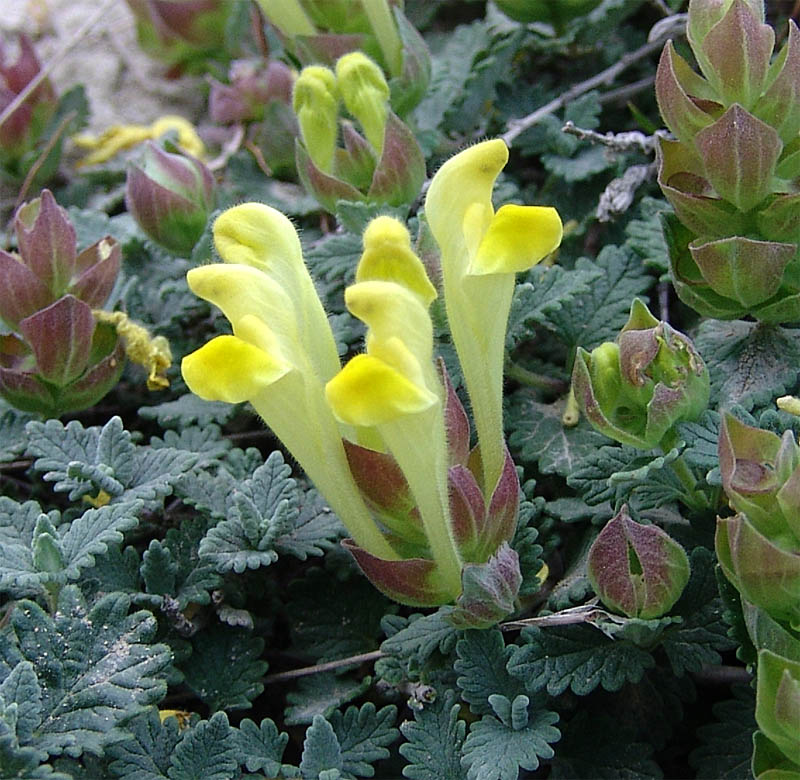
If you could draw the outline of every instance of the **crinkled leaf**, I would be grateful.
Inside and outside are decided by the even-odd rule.
[[[548,405],[537,401],[532,393],[519,391],[512,396],[507,415],[507,426],[510,431],[509,446],[526,462],[538,462],[539,471],[546,474],[554,473],[564,476],[571,474],[581,460],[610,440],[596,431],[584,418],[575,427],[566,427],[561,420],[565,405],[563,400]]]
[[[653,656],[626,640],[618,641],[610,640],[594,628],[582,625],[572,626],[551,626],[545,629],[536,627],[525,629],[522,636],[524,644],[515,651],[508,664],[509,672],[523,680],[528,689],[535,692],[544,689],[551,695],[558,695],[569,688],[578,695],[586,695],[601,685],[606,691],[617,691],[627,682],[639,682],[646,669],[654,666]]]
[[[239,764],[234,733],[224,712],[217,712],[207,721],[201,721],[190,730],[176,746],[168,773],[169,780],[195,780],[201,776],[204,780],[229,780],[234,777]]]
[[[15,722],[16,736],[20,743],[29,743],[42,720],[42,703],[41,688],[33,664],[29,661],[23,660],[16,665],[0,684],[0,702],[7,708],[12,705],[16,705]]]
[[[638,256],[624,247],[606,246],[601,250],[594,262],[582,257],[576,263],[575,268],[582,271],[595,272],[599,270],[601,274],[592,284],[588,293],[563,302],[561,308],[545,313],[544,322],[570,349],[579,345],[589,350],[606,341],[612,341],[628,319],[631,300],[646,291],[653,283],[653,278],[646,273]]]
[[[386,616],[381,624],[389,637],[381,644],[381,651],[386,654],[398,657],[407,663],[410,669],[420,669],[434,652],[438,651],[445,655],[449,654],[455,646],[459,633],[446,618],[447,610],[441,609],[435,613],[425,616],[415,613],[406,618],[398,616]]]
[[[3,497],[0,501],[0,575],[0,590],[39,592],[46,583],[63,583],[80,578],[82,570],[94,566],[95,556],[105,553],[111,545],[117,545],[123,541],[123,533],[137,526],[141,506],[139,502],[117,504],[88,510],[71,522],[59,523],[57,512],[51,512],[49,516],[40,513],[34,518],[33,514],[38,505],[31,501],[21,505]]]
[[[411,780],[440,780],[444,778],[451,780],[465,780],[466,772],[460,763],[466,728],[466,723],[458,718],[459,706],[455,701],[457,695],[452,691],[448,691],[441,695],[431,704],[414,711],[414,721],[406,721],[399,727],[407,742],[399,746],[399,752],[409,762],[403,769],[403,775]]]
[[[252,700],[262,693],[264,686],[261,680],[268,667],[267,662],[259,660],[264,647],[264,640],[244,631],[217,624],[194,637],[192,655],[182,666],[186,684],[214,711],[221,710],[245,709],[250,707]]]
[[[290,736],[284,732],[280,732],[274,722],[268,718],[264,718],[259,725],[249,719],[243,719],[235,733],[236,746],[240,764],[244,764],[249,772],[263,771],[267,776],[275,776],[281,772],[283,754]]]
[[[34,469],[44,472],[44,480],[56,482],[54,489],[58,492],[69,492],[69,498],[74,501],[85,495],[95,495],[101,490],[105,491],[113,502],[139,498],[153,505],[171,493],[173,482],[196,463],[198,456],[193,453],[167,448],[155,449],[134,445],[131,440],[131,434],[123,428],[121,418],[114,416],[102,427],[85,428],[76,419],[64,426],[59,420],[51,419],[45,422],[29,422],[26,430],[30,441],[28,450],[35,458]]]
[[[482,631],[472,630],[465,632],[464,638],[458,641],[456,648],[458,658],[454,664],[454,671],[459,675],[457,681],[462,697],[470,706],[471,711],[477,715],[491,714],[493,710],[489,703],[489,697],[496,694],[502,694],[510,701],[526,690],[519,678],[511,676],[506,669],[506,665],[514,651],[514,646],[506,647],[500,630],[496,629]]]
[[[373,703],[368,702],[360,707],[351,706],[343,713],[337,710],[331,715],[331,724],[338,740],[341,752],[343,771],[361,777],[370,777],[375,775],[371,763],[388,758],[390,754],[387,747],[398,738],[399,733],[394,724],[398,712],[394,705],[385,706],[378,711]]]
[[[154,707],[143,714],[136,717],[127,724],[127,729],[130,735],[127,739],[109,746],[106,752],[109,757],[113,759],[109,767],[115,777],[120,777],[126,780],[161,780],[168,777],[170,762],[176,746],[181,740],[182,734],[179,730],[177,719],[168,717],[162,724],[158,709]]]
[[[558,721],[558,714],[548,711],[539,711],[530,717],[526,726],[517,730],[490,715],[486,715],[472,726],[463,747],[462,764],[468,768],[467,780],[516,780],[520,769],[535,770],[539,767],[540,759],[550,759],[555,754],[550,744],[560,739],[560,731],[552,725]]]
[[[23,601],[17,604],[11,616],[11,623],[21,652],[34,666],[42,693],[42,720],[36,731],[36,746],[53,754],[79,755],[84,751],[101,755],[105,745],[118,740],[123,734],[120,725],[163,697],[167,688],[161,677],[170,659],[169,648],[160,644],[150,644],[156,631],[156,621],[150,613],[143,611],[128,614],[131,598],[122,594],[109,594],[87,610],[76,587],[68,586],[62,591],[58,610],[52,618],[33,602]]]
[[[335,709],[364,694],[371,684],[371,677],[368,676],[360,680],[356,680],[351,677],[328,672],[301,678],[297,689],[287,694],[288,705],[285,711],[285,721],[287,725],[309,724],[318,715],[325,717],[331,716]]]
[[[709,320],[701,323],[694,341],[708,368],[711,380],[711,404],[724,408],[737,404],[748,410],[771,403],[774,399],[790,390],[800,374],[800,346],[795,331],[775,326],[737,320],[729,322]]]
[[[274,539],[275,549],[281,554],[290,554],[301,560],[305,560],[310,556],[321,556],[335,545],[336,540],[346,534],[342,523],[320,495],[313,489],[306,492],[300,499],[300,511],[293,519],[293,526]]]
[[[343,763],[341,750],[335,733],[330,723],[320,715],[316,715],[311,726],[307,729],[303,747],[303,754],[300,768],[303,777],[309,780],[316,780],[325,770],[343,770]],[[340,775],[331,775],[335,778]]]
[[[589,293],[591,284],[602,275],[599,268],[591,269],[587,268],[567,270],[559,266],[547,266],[537,265],[528,272],[523,279],[519,280],[514,292],[507,331],[506,345],[510,350],[530,335],[531,324],[546,321],[546,315],[561,308],[565,302],[572,300],[575,296]]]
[[[172,528],[167,531],[164,544],[170,551],[171,558],[177,565],[175,576],[175,591],[174,596],[180,609],[185,609],[189,603],[208,604],[210,600],[210,592],[221,585],[222,578],[215,570],[212,564],[200,558],[198,551],[199,545],[208,528],[208,522],[201,516],[183,517],[180,528]]]

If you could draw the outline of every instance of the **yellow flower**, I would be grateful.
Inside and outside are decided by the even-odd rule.
[[[192,291],[219,307],[231,323],[234,335],[219,336],[182,360],[182,373],[189,388],[203,399],[233,402],[249,401],[300,464],[348,528],[357,544],[375,556],[392,560],[398,557],[374,522],[351,476],[338,425],[325,400],[323,384],[339,370],[340,364],[332,332],[305,265],[297,233],[288,218],[266,205],[248,203],[225,211],[214,224],[214,241],[223,262],[193,269],[186,276]]]
[[[502,472],[505,456],[502,416],[502,377],[506,328],[513,292],[516,272],[528,269],[557,248],[562,238],[562,223],[555,209],[549,207],[506,205],[495,212],[491,199],[494,182],[508,160],[508,150],[503,140],[495,139],[472,146],[445,162],[433,178],[425,201],[425,213],[432,232],[440,248],[445,300],[450,330],[456,347],[471,403],[482,459],[484,496],[490,496]]]
[[[302,139],[314,164],[322,171],[328,173],[332,171],[338,131],[338,93],[335,73],[327,67],[314,65],[303,68],[295,82],[293,89],[293,109],[297,117]]]
[[[172,115],[167,115],[158,119],[150,125],[113,125],[99,136],[79,135],[72,137],[75,144],[82,148],[93,150],[80,161],[79,166],[93,165],[107,161],[123,150],[131,148],[147,140],[155,140],[169,132],[177,132],[177,145],[192,156],[202,158],[205,153],[205,148],[193,125],[183,117]]]
[[[462,562],[453,538],[450,525],[447,477],[448,457],[444,418],[443,387],[432,361],[433,341],[432,325],[427,308],[435,293],[418,258],[411,252],[407,229],[395,220],[384,216],[372,222],[364,237],[365,251],[357,271],[357,282],[346,290],[345,301],[349,310],[367,325],[366,352],[353,358],[326,386],[326,398],[339,421],[360,429],[374,429],[401,469],[417,504],[430,551],[442,582],[453,599],[460,593]]]

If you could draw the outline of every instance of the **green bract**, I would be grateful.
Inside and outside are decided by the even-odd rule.
[[[794,183],[800,170],[797,133],[800,128],[800,31],[790,20],[787,42],[771,63],[775,34],[764,22],[763,5],[758,2],[693,0],[689,7],[688,38],[703,75],[696,74],[669,41],[662,52],[656,79],[656,92],[662,116],[677,140],[659,139],[659,184],[678,217],[665,220],[672,276],[679,298],[703,315],[727,320],[750,314],[765,323],[800,320],[800,196]]]

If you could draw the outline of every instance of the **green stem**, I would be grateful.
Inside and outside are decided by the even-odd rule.
[[[390,8],[386,0],[362,0],[362,4],[385,59],[390,75],[396,77],[401,74],[402,60],[402,43]]]
[[[299,35],[316,35],[316,30],[300,4],[297,0],[280,0],[271,3],[266,0],[257,0],[266,18],[286,36],[291,37]]]
[[[684,502],[689,508],[702,511],[708,509],[710,505],[708,498],[703,491],[697,489],[697,479],[682,457],[678,456],[675,460],[671,461],[669,465],[685,489]],[[659,446],[664,454],[672,450],[678,441],[678,434],[672,428],[663,438]]]
[[[505,375],[527,386],[547,391],[557,395],[562,395],[568,391],[568,384],[562,380],[556,378],[533,372],[508,359],[505,366]]]

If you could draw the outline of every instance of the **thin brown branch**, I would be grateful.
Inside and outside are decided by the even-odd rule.
[[[613,83],[619,74],[635,63],[649,56],[662,48],[664,41],[663,36],[648,42],[636,50],[625,55],[618,61],[600,73],[574,85],[568,90],[558,97],[524,117],[510,121],[507,130],[501,137],[510,147],[514,140],[522,133],[539,122],[545,117],[561,109],[574,100],[595,88]]]
[[[329,662],[277,673],[265,676],[262,681],[266,684],[287,681],[306,676],[338,669],[363,663],[372,662],[386,655],[382,651],[377,650]]]

